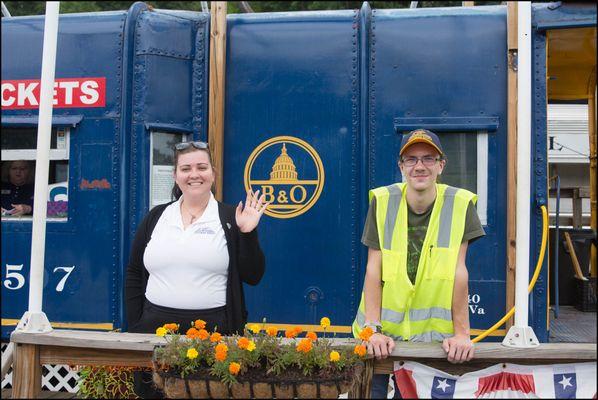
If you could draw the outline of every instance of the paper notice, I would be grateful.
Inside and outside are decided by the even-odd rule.
[[[151,208],[161,204],[167,203],[171,201],[171,193],[174,182],[173,174],[174,168],[171,166],[165,166],[160,165],[152,167],[151,188]]]

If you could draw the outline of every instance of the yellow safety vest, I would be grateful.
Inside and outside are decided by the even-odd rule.
[[[470,201],[477,202],[477,196],[469,191],[441,184],[436,184],[437,195],[421,250],[415,284],[411,283],[407,273],[407,220],[406,183],[398,183],[385,187],[377,188],[370,191],[370,200],[376,196],[376,221],[382,258],[382,287],[381,316],[382,332],[396,340],[404,340],[425,342],[438,341],[454,335],[452,319],[452,298],[456,265],[464,231],[467,209]],[[357,337],[365,322],[365,305],[363,291],[361,300],[353,326],[353,334]]]

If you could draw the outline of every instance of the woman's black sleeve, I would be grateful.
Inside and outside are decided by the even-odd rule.
[[[243,233],[239,231],[239,263],[238,267],[241,280],[246,283],[252,285],[257,285],[263,276],[265,271],[265,257],[260,247],[256,228],[252,231],[248,233]]]
[[[127,269],[125,285],[125,296],[127,320],[129,329],[140,320],[142,314],[147,280],[143,278],[146,273],[145,267],[143,261],[143,257],[146,245],[149,239],[147,231],[148,225],[149,215],[144,218],[138,228],[132,245],[129,263]]]

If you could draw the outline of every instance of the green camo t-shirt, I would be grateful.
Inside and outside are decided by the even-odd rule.
[[[432,203],[428,210],[421,214],[415,214],[408,205],[408,233],[407,237],[408,243],[407,272],[410,280],[414,285],[417,272],[419,259],[434,203]],[[367,216],[361,241],[365,245],[373,249],[380,250],[379,238],[375,215],[376,215],[376,198],[373,196]],[[471,244],[475,240],[485,235],[484,231],[476,211],[474,203],[470,202],[467,210],[464,233],[462,239],[462,243],[467,241]]]

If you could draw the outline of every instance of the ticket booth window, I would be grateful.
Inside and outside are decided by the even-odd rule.
[[[476,207],[481,221],[483,225],[487,225],[487,216],[486,207],[487,203],[488,151],[488,133],[483,131],[475,133],[442,132],[438,134],[442,144],[447,160],[446,166],[440,178],[440,182],[448,185],[466,189],[475,193],[478,195],[478,201]]]
[[[12,127],[2,126],[1,144],[2,216],[2,220],[27,221],[32,219],[37,146],[37,127]],[[66,220],[68,216],[68,185],[69,163],[69,144],[70,132],[69,128],[53,127],[51,133],[47,204],[47,219],[52,220]]]
[[[173,200],[171,195],[174,182],[173,171],[174,173],[174,148],[175,144],[186,140],[186,135],[181,133],[175,133],[152,131],[151,136],[150,181],[150,209],[158,205],[167,203]]]

